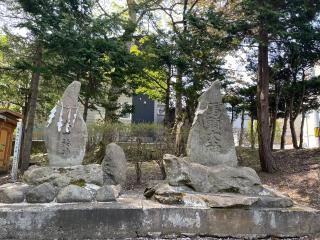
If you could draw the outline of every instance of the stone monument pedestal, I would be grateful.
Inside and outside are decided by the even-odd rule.
[[[293,238],[307,236],[312,239],[320,235],[320,211],[305,207],[299,206],[288,208],[252,208],[240,207],[226,208],[192,207],[173,205],[165,205],[155,202],[141,199],[141,195],[135,196],[123,195],[114,203],[77,203],[61,204],[57,203],[43,204],[0,204],[0,239],[108,239],[112,238],[121,239],[128,238],[133,239],[137,238],[148,239],[176,238],[193,239],[197,237],[231,237],[243,239],[252,239],[272,237],[289,237]]]

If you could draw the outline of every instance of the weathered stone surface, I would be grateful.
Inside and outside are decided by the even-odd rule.
[[[103,174],[104,184],[109,185],[118,185],[118,184],[122,185],[125,183],[127,170],[127,163],[124,151],[121,147],[114,143],[111,143],[107,145],[104,159],[103,158],[102,164]]]
[[[60,188],[64,187],[68,185],[73,182],[77,182],[82,181],[88,184],[93,184],[101,186],[103,185],[103,174],[101,165],[95,164],[88,165],[80,165],[69,167],[60,168],[50,167],[44,167],[32,166],[24,173],[23,177],[23,181],[31,185],[38,185],[42,183],[47,182],[52,183],[55,187]]]
[[[189,134],[187,148],[187,153],[191,160],[191,161],[208,166],[220,165],[221,164],[231,166],[237,166],[237,160],[233,137],[232,129],[228,115],[222,103],[222,99],[220,91],[220,81],[215,81],[209,89],[200,96],[193,124]]]
[[[80,202],[89,202],[93,200],[93,196],[92,195],[89,191],[84,188],[74,185],[70,185],[60,190],[57,196],[57,202],[61,203]]]
[[[94,199],[96,197],[97,193],[97,192],[101,187],[97,185],[88,183],[87,182],[84,186],[84,188],[90,192]]]
[[[105,202],[116,201],[116,200],[119,195],[121,188],[121,186],[119,185],[106,185],[97,190],[96,200],[100,202]]]
[[[320,211],[300,206],[282,209],[258,208],[251,209],[243,208],[216,208],[200,207],[168,206],[142,199],[138,196],[123,196],[114,203],[105,204],[97,203],[88,203],[52,204],[44,206],[27,204],[21,205],[0,205],[0,239],[36,239],[40,240],[55,239],[121,239],[147,238],[151,236],[160,239],[180,238],[184,239],[188,236],[193,239],[210,237],[217,238],[255,239],[277,237],[297,239],[304,236],[304,239],[315,239],[320,236]]]
[[[183,200],[183,205],[189,207],[208,207],[208,205],[203,198],[202,198],[196,194],[193,194],[185,193],[182,200]]]
[[[14,189],[8,190],[10,189],[2,189],[4,190],[0,190],[0,203],[19,203],[23,202],[25,197],[25,193],[22,191],[21,191]]]
[[[151,198],[155,200],[160,203],[167,204],[175,204],[187,206],[192,207],[208,207],[212,208],[241,207],[259,208],[261,207],[282,208],[291,207],[294,203],[287,197],[282,197],[274,195],[249,195],[226,193],[212,194],[214,193],[200,193],[193,190],[185,186],[171,186],[164,181],[162,182],[152,184],[154,185],[149,185],[144,194],[147,198]]]
[[[25,197],[25,193],[29,190],[30,186],[26,184],[18,182],[16,183],[8,183],[0,186],[0,203],[19,203],[24,201]]]
[[[161,203],[166,204],[183,204],[183,198],[185,194],[183,191],[185,189],[181,189],[178,187],[171,186],[167,184],[160,184],[162,185],[158,185],[158,187],[155,192],[154,197],[154,199]]]
[[[70,184],[71,180],[71,178],[64,175],[60,175],[58,176],[51,181],[51,182],[56,188],[60,189]]]
[[[156,181],[151,181],[148,183],[146,188],[144,192],[144,196],[147,198],[151,198],[156,192],[157,190],[159,194],[160,193],[163,191],[167,191],[168,190],[172,192],[172,191],[185,192],[191,192],[195,191],[191,188],[187,186],[181,185],[183,186],[173,186],[169,185],[167,180],[154,180]]]
[[[263,185],[263,189],[259,194],[259,201],[257,202],[257,206],[262,207],[267,207],[282,208],[289,207],[293,206],[293,202],[289,197],[289,196],[282,193],[273,189],[266,185]]]
[[[80,113],[78,100],[81,83],[77,81],[75,81],[68,86],[59,102],[57,104],[51,111],[48,122],[48,126],[46,129],[46,139],[45,137],[49,161],[49,165],[59,167],[63,167],[76,165],[80,165],[84,157],[87,138],[87,127]]]
[[[62,174],[64,173],[67,177],[71,178],[71,181],[78,181],[82,179],[83,180],[87,183],[93,184],[101,186],[103,185],[103,173],[101,165],[97,164],[92,164],[88,165],[79,165],[68,168],[61,168],[59,169]]]
[[[247,207],[251,206],[256,203],[259,199],[259,198],[253,196],[249,196],[233,194],[199,194],[198,196],[204,200],[207,204],[209,207],[214,208],[237,207],[243,207],[247,206]]]
[[[171,155],[164,155],[165,168],[167,173],[167,179],[171,185],[186,185],[198,192],[207,193],[220,193],[225,192],[245,194],[251,195],[259,193],[262,189],[261,182],[257,174],[253,169],[244,167],[234,167],[223,165],[217,165],[213,167],[209,167],[199,164],[190,162],[185,158],[181,159]]]
[[[59,176],[57,172],[53,169],[49,167],[42,167],[36,166],[32,166],[24,173],[23,178],[24,182],[25,182],[31,185],[37,185],[45,182],[49,182],[58,177]]]
[[[0,186],[0,191],[6,189],[10,189],[8,190],[13,189],[18,190],[23,192],[27,192],[30,188],[30,186],[29,185],[22,182],[17,182],[13,183],[8,183],[1,185]]]
[[[28,203],[48,203],[53,201],[55,197],[56,193],[56,191],[53,185],[49,183],[43,183],[29,190],[26,195],[26,199]]]

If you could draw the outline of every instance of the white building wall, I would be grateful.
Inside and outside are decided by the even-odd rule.
[[[105,111],[104,108],[100,107],[97,107],[97,110],[90,110],[88,111],[87,120],[87,124],[92,124],[98,122],[96,121],[104,120]],[[120,105],[124,105],[126,103],[130,105],[132,105],[132,97],[129,97],[123,94],[119,97],[118,102]],[[120,122],[128,124],[131,123],[132,116],[133,115],[128,113],[124,116],[119,118],[119,120]],[[80,105],[80,111],[82,115],[83,113],[83,109],[84,109],[83,105]]]
[[[303,144],[305,148],[315,148],[320,147],[319,142],[319,138],[320,137],[316,136],[316,128],[320,127],[319,126],[319,112],[317,111],[312,111],[312,112],[306,115],[306,117],[304,125],[304,144]]]
[[[306,117],[304,127],[304,147],[309,148],[315,148],[320,147],[320,140],[319,136],[316,135],[316,129],[320,127],[320,110],[314,110],[306,115]],[[320,65],[316,65],[313,70],[313,76],[315,77],[320,76]]]

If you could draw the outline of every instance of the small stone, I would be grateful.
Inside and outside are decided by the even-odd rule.
[[[13,189],[20,191],[24,192],[24,193],[28,191],[30,188],[30,186],[29,185],[22,182],[17,182],[13,183],[8,183],[1,185],[0,186],[0,191],[5,189],[12,190],[10,189],[15,190]]]
[[[48,154],[49,164],[51,166],[60,167],[64,167],[82,164],[82,161],[84,157],[87,139],[87,128],[79,109],[80,105],[78,99],[80,91],[81,83],[77,81],[73,81],[66,89],[62,97],[55,107],[51,111],[48,122],[48,125],[45,132],[45,140]]]
[[[76,182],[82,179],[85,183],[99,185],[97,186],[102,186],[103,184],[103,173],[101,165],[97,164],[90,164],[88,165],[81,165],[73,166],[69,168],[60,168],[59,170],[72,180],[70,181],[72,182]]]
[[[83,202],[88,202],[92,201],[93,197],[91,193],[87,190],[84,188],[74,185],[70,185],[60,190],[57,196],[57,202],[60,203]]]
[[[95,197],[97,193],[97,192],[101,187],[97,185],[93,184],[86,184],[85,183],[84,188],[89,191],[92,195],[93,196]]]
[[[97,190],[96,200],[100,202],[105,202],[116,201],[116,199],[119,195],[121,188],[121,186],[120,185],[114,186],[116,185],[106,185]]]
[[[103,180],[105,185],[124,185],[126,180],[127,166],[127,162],[124,151],[123,150],[120,146],[114,143],[111,143],[106,146],[106,149],[105,156],[102,162],[103,176]]]
[[[182,191],[185,190],[178,187],[171,186],[165,183],[166,184],[158,185],[158,186],[153,197],[154,197],[154,199],[161,203],[166,204],[183,204],[184,202],[183,197],[184,199],[185,193]]]
[[[263,189],[262,190],[259,194],[260,197],[258,203],[257,201],[257,206],[262,207],[280,208],[284,208],[293,206],[293,202],[289,197],[289,196],[273,189],[266,185],[263,185]]]
[[[55,197],[56,193],[56,191],[53,185],[49,183],[43,183],[35,187],[28,191],[26,195],[26,199],[28,203],[48,203],[53,201]]]
[[[187,154],[190,158],[192,162],[198,163],[207,166],[213,166],[221,164],[234,167],[237,166],[237,158],[234,144],[232,128],[227,112],[222,102],[222,97],[220,91],[221,85],[219,81],[214,81],[211,87],[199,97],[197,111],[196,109],[194,120],[189,134],[187,148]]]
[[[266,196],[261,196],[260,195],[259,200],[256,205],[258,207],[278,208],[286,208],[291,207],[293,206],[293,202],[290,198],[286,197],[282,197]]]
[[[60,175],[54,171],[55,170],[49,167],[44,167],[32,166],[24,173],[23,178],[24,182],[25,182],[31,185],[37,185],[41,184],[45,182],[49,182],[58,177]]]
[[[205,201],[200,197],[195,194],[191,194],[188,193],[184,194],[183,199],[183,204],[184,206],[195,207],[207,207],[207,205]]]
[[[56,178],[52,180],[52,182],[53,186],[54,186],[59,189],[60,189],[69,185],[71,180],[72,179],[68,177],[63,175],[61,175]]]
[[[15,189],[3,189],[1,190],[0,191],[0,203],[19,203],[23,202],[25,197],[25,193],[23,191]]]
[[[214,194],[216,195],[208,194],[199,194],[198,196],[204,200],[210,208],[216,208],[237,207],[246,207],[251,206],[257,202],[258,202],[259,198],[258,197],[241,195],[237,194]]]
[[[24,201],[26,193],[30,188],[31,187],[27,184],[20,182],[17,182],[13,183],[8,183],[0,186],[0,202],[5,203],[19,203]]]

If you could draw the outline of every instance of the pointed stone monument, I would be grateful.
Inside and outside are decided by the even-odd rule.
[[[153,199],[161,203],[170,204],[182,204],[190,206],[229,207],[239,206],[254,207],[289,207],[293,205],[291,199],[263,186],[259,177],[255,171],[251,168],[238,166],[233,136],[231,123],[223,104],[220,90],[221,86],[219,81],[215,81],[209,89],[200,96],[193,124],[189,133],[187,148],[187,156],[183,158],[167,154],[163,157],[167,177],[165,181],[152,183],[145,189],[145,197]]]
[[[67,167],[81,164],[85,154],[85,150],[87,139],[87,128],[80,112],[78,99],[80,91],[81,83],[77,81],[73,81],[66,89],[62,97],[51,111],[49,118],[47,127],[45,132],[46,134],[45,140],[47,149],[50,166],[59,167]]]
[[[233,139],[233,135],[231,123],[225,108],[222,102],[222,99],[220,91],[221,86],[219,81],[215,81],[209,89],[200,96],[198,106],[195,115],[194,121],[188,137],[187,152],[188,155],[192,161],[207,166],[212,166],[221,164],[229,166],[237,166],[237,158]]]

